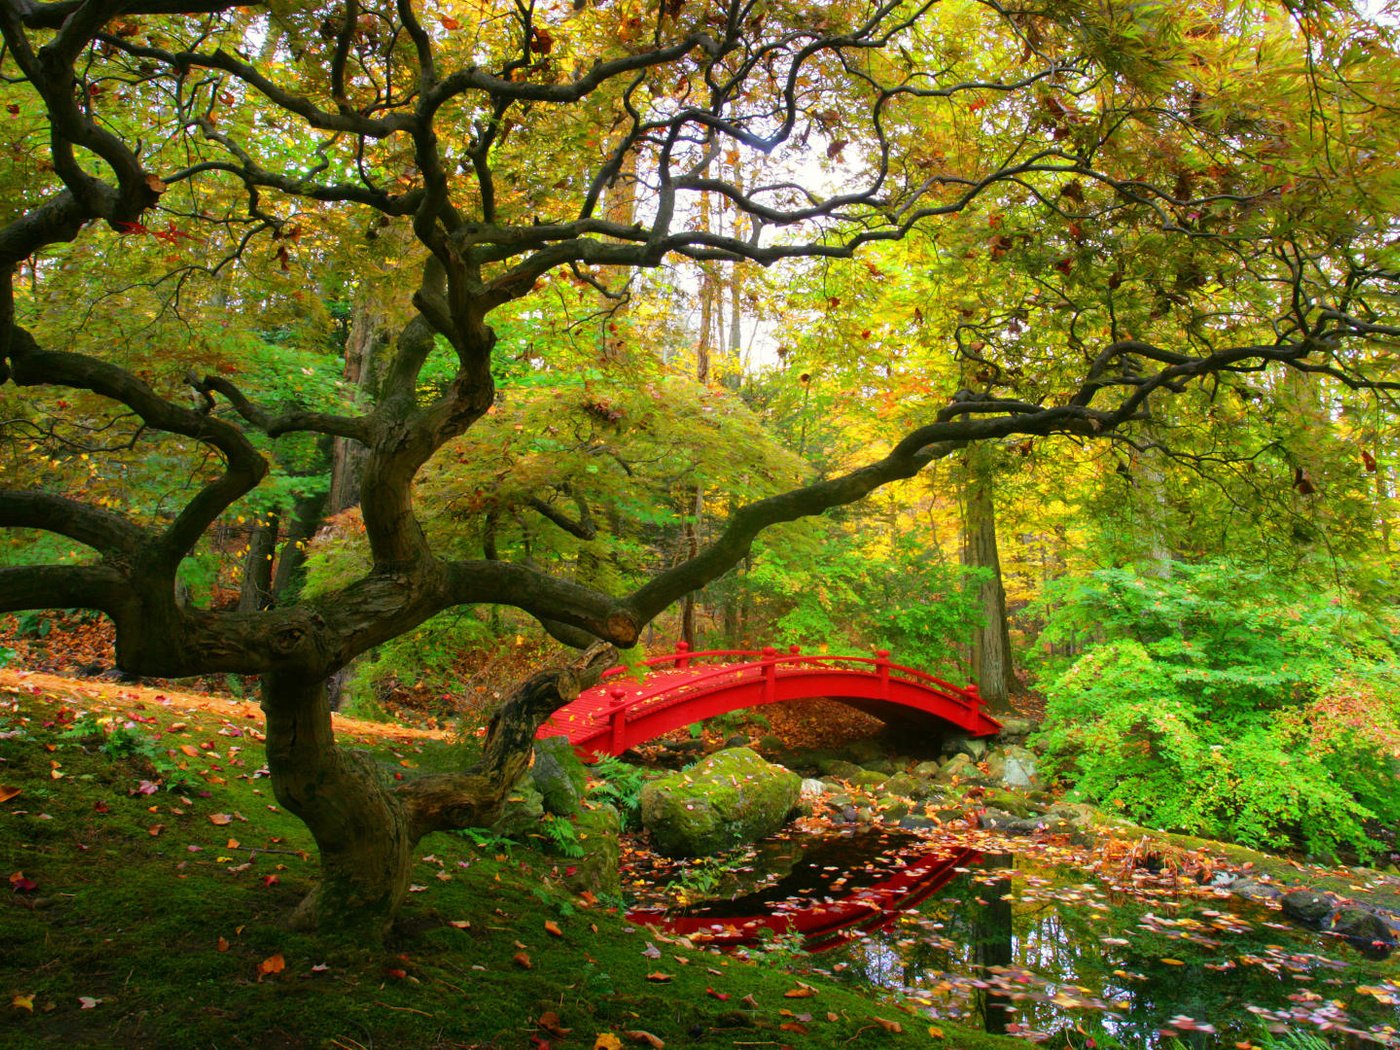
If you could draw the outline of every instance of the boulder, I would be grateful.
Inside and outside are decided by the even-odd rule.
[[[872,788],[884,785],[888,778],[888,774],[866,769],[858,769],[856,772],[845,778],[851,785],[857,787]]]
[[[727,738],[723,746],[727,749],[741,747],[749,747],[751,742],[749,736],[742,734],[737,734]]]
[[[1333,901],[1327,895],[1306,890],[1294,890],[1283,895],[1280,901],[1281,908],[1289,917],[1307,925],[1318,927],[1330,916],[1333,909]]]
[[[925,778],[931,778],[936,776],[941,767],[942,763],[935,761],[923,761],[914,766],[912,771],[914,775]]]
[[[706,855],[764,837],[781,827],[799,797],[801,777],[786,769],[768,762],[748,748],[719,751],[687,771],[649,782],[641,792],[641,818],[659,852],[672,857]]]
[[[1343,907],[1336,915],[1332,928],[1333,933],[1343,937],[1364,953],[1384,956],[1397,945],[1396,933],[1376,914],[1359,907]]]
[[[565,882],[574,893],[581,893],[586,890],[598,896],[618,896],[621,891],[619,870],[620,866],[620,840],[621,819],[618,811],[612,805],[603,805],[581,812],[574,820],[579,841],[585,852],[583,856],[568,861],[561,865],[566,874]]]
[[[875,740],[867,738],[853,741],[847,746],[846,750],[855,761],[863,765],[881,759],[884,755],[883,749]]]
[[[527,778],[516,786],[506,797],[501,817],[490,828],[495,834],[522,841],[528,834],[535,832],[544,813],[543,797]]]
[[[863,772],[862,767],[847,760],[826,758],[817,761],[817,768],[823,777],[832,777],[843,780],[848,780],[851,776]]]
[[[985,738],[976,738],[957,733],[944,741],[941,749],[944,754],[951,756],[966,755],[975,762],[980,761],[987,753],[989,746]]]
[[[988,773],[994,784],[1019,790],[1038,789],[1040,785],[1035,755],[1026,749],[1015,745],[991,751],[986,760]]]
[[[899,827],[909,830],[930,830],[939,826],[938,822],[925,816],[909,815],[900,819],[898,823]]]
[[[1248,878],[1240,878],[1229,885],[1230,893],[1248,900],[1263,901],[1275,900],[1282,896],[1283,892],[1278,886]]]
[[[888,822],[895,822],[912,812],[912,806],[904,799],[891,795],[883,795],[875,800],[875,807],[883,819]]]
[[[894,774],[898,768],[893,760],[886,758],[877,758],[863,762],[863,767],[868,770],[874,771],[886,775]]]
[[[828,791],[828,787],[822,780],[810,779],[801,779],[799,793],[801,798],[812,799],[820,798]]]
[[[883,789],[887,794],[909,797],[916,797],[917,793],[925,787],[924,781],[909,774],[900,773],[889,777],[884,783]]]
[[[972,758],[964,754],[957,754],[940,768],[936,779],[942,782],[949,782],[956,778],[962,781],[980,779],[982,775],[975,762]]]
[[[1001,722],[1002,729],[998,736],[998,740],[1003,743],[1022,743],[1034,732],[1039,728],[1039,723],[1032,719],[1008,716],[997,719]]]
[[[544,808],[551,813],[563,816],[574,816],[581,812],[581,801],[586,785],[586,771],[566,737],[558,736],[535,741],[535,761],[530,774],[535,788],[542,797]]]

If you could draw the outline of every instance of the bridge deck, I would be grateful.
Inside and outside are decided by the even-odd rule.
[[[920,713],[977,736],[997,733],[1001,725],[987,715],[974,687],[961,688],[916,669],[892,663],[883,650],[874,657],[803,655],[794,647],[784,654],[775,650],[687,652],[683,647],[676,653],[643,662],[649,673],[639,682],[620,667],[607,672],[602,682],[557,712],[540,730],[540,736],[565,735],[582,755],[615,754],[675,728],[726,712],[776,701],[823,697],[843,700],[879,714]]]

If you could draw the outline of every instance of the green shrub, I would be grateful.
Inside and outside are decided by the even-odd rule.
[[[1047,722],[1036,742],[1046,750],[1049,767],[1089,797],[1152,826],[1220,837],[1269,849],[1299,846],[1326,857],[1345,847],[1367,858],[1380,848],[1366,833],[1367,820],[1400,821],[1400,794],[1390,756],[1400,753],[1400,677],[1383,620],[1369,619],[1339,596],[1318,595],[1290,582],[1218,562],[1175,567],[1169,579],[1142,578],[1128,570],[1104,570],[1059,585],[1043,639],[1082,650],[1071,663],[1060,662],[1047,687]]]

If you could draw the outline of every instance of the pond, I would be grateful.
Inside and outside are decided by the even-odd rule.
[[[805,946],[807,968],[876,987],[915,1006],[934,1024],[943,1018],[1032,1039],[1069,1033],[1077,1046],[1157,1047],[1176,1039],[1193,1046],[1233,1046],[1257,1037],[1271,1024],[1320,1033],[1335,1045],[1399,1045],[1400,966],[1395,958],[1369,958],[1340,939],[1298,928],[1275,910],[1165,874],[1130,867],[1086,869],[1083,854],[1044,843],[974,834],[933,842],[897,830],[866,827],[782,835],[736,856],[696,864],[644,888],[633,920],[657,924],[692,941],[752,952]]]

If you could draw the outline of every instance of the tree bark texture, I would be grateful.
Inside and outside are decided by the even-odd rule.
[[[991,576],[977,585],[978,604],[984,623],[975,629],[971,650],[973,676],[990,711],[994,714],[1010,712],[1010,694],[1015,685],[1006,610],[1006,602],[999,557],[993,496],[994,476],[990,456],[978,449],[969,455],[969,467],[965,490],[964,565],[990,570]]]

